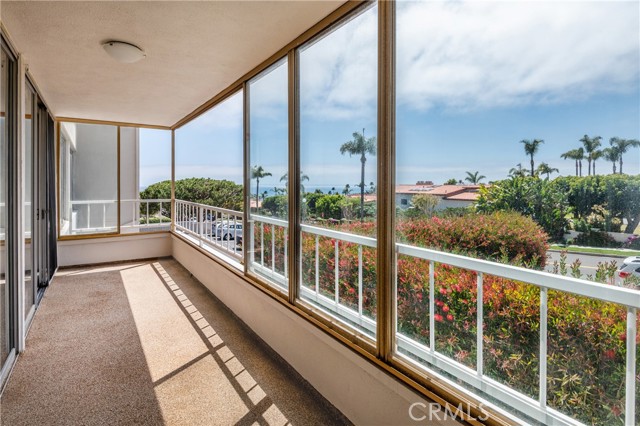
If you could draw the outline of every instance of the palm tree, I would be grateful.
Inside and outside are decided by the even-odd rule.
[[[268,172],[266,172],[262,166],[257,166],[257,165],[252,168],[251,173],[251,177],[252,179],[256,179],[257,186],[256,193],[256,210],[258,210],[259,202],[259,181],[265,177],[270,176],[272,176],[272,174]]]
[[[570,159],[575,160],[576,176],[582,176],[581,168],[582,166],[582,161],[584,158],[584,151],[582,147],[577,149],[570,150],[560,155],[564,159]]]
[[[628,148],[635,147],[640,147],[640,141],[633,139],[623,139],[616,137],[610,138],[610,145],[618,148],[619,154],[619,173],[622,174],[623,172],[623,154],[627,152]]]
[[[611,161],[612,163],[612,168],[613,174],[616,174],[616,164],[620,159],[621,154],[619,150],[618,145],[613,145],[610,147],[606,148],[602,150],[603,156],[607,161]]]
[[[364,204],[365,182],[365,174],[366,154],[376,156],[376,138],[374,137],[366,139],[364,135],[364,127],[362,133],[354,132],[353,135],[353,140],[344,143],[340,148],[341,154],[349,153],[350,156],[355,155],[360,155],[361,169],[360,191],[361,195],[360,210],[360,218],[362,222],[364,219]]]
[[[534,176],[535,173],[534,168],[534,156],[538,151],[540,144],[544,143],[544,140],[534,139],[533,141],[527,140],[521,140],[520,143],[524,144],[525,154],[530,156],[531,176]]]
[[[349,195],[351,191],[351,188],[349,184],[346,184],[346,185],[343,190],[342,193],[345,195]]]
[[[604,154],[602,150],[595,150],[591,153],[591,157],[593,162],[593,174],[595,177],[596,173],[596,160],[603,156]]]
[[[302,182],[307,181],[309,181],[309,176],[305,174],[301,171],[300,174],[300,189],[301,193],[305,193],[305,189],[303,184],[302,183]],[[285,182],[285,187],[288,187],[288,172],[286,173],[280,177],[280,182]]]
[[[479,171],[472,173],[468,171],[466,172],[467,176],[465,180],[471,184],[475,185],[481,183],[479,182],[487,177],[483,175],[479,175]]]
[[[592,138],[585,134],[580,140],[584,147],[584,151],[586,155],[586,159],[588,160],[588,175],[591,175],[592,171],[591,170],[591,165],[593,161],[593,154],[601,144],[601,136],[596,136]]]
[[[527,172],[524,168],[523,170],[521,163],[518,163],[515,168],[511,168],[509,172],[509,176],[513,178],[520,177],[525,177],[527,176]]]
[[[547,180],[550,179],[550,174],[559,172],[560,171],[556,168],[550,167],[547,163],[543,162],[542,163],[541,162],[536,170],[538,174],[546,174],[547,176]]]

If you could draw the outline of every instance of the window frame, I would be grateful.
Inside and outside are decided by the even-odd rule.
[[[239,91],[243,90],[244,144],[244,195],[245,211],[243,225],[247,229],[250,178],[248,126],[248,82],[264,72],[286,56],[288,64],[289,128],[289,187],[289,248],[288,262],[289,286],[287,294],[247,270],[247,251],[243,249],[243,268],[239,269],[194,244],[172,228],[173,234],[288,309],[294,312],[370,362],[422,395],[445,407],[457,407],[463,403],[468,411],[459,414],[460,419],[477,423],[477,418],[484,418],[488,424],[514,424],[514,420],[497,408],[488,407],[471,392],[459,389],[439,377],[437,373],[406,361],[395,352],[395,275],[396,271],[395,220],[395,31],[396,24],[395,2],[366,0],[346,3],[222,91],[173,125],[173,169],[172,190],[175,182],[175,131]],[[300,278],[300,187],[299,174],[300,170],[299,57],[300,49],[332,32],[334,28],[342,25],[374,4],[378,4],[378,64],[377,131],[378,147],[377,170],[377,276],[377,330],[375,342],[342,321],[306,303],[299,298]],[[174,191],[171,204],[175,206]]]
[[[129,237],[136,235],[135,233],[121,233],[121,226],[121,128],[153,129],[158,130],[171,131],[173,140],[173,130],[171,127],[150,125],[135,123],[128,123],[98,120],[94,120],[65,117],[57,117],[55,121],[56,131],[56,163],[55,167],[56,171],[56,196],[57,222],[56,224],[58,241],[65,241],[100,238]],[[62,223],[61,208],[61,186],[62,181],[61,176],[61,166],[60,161],[62,144],[61,123],[69,123],[95,125],[112,126],[117,128],[117,166],[116,170],[117,178],[117,223],[116,230],[112,232],[78,234],[66,235],[61,234]],[[171,230],[148,230],[143,234],[169,233]],[[173,151],[172,153],[172,183],[173,179]],[[72,164],[70,161],[67,167],[72,168]]]

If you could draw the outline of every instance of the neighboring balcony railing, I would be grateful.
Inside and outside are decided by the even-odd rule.
[[[121,233],[126,233],[135,232],[139,230],[147,232],[152,231],[161,231],[170,230],[171,222],[171,199],[126,199],[121,201]]]
[[[175,229],[196,239],[199,246],[215,249],[242,262],[243,214],[244,213],[181,200],[175,200]]]
[[[125,199],[120,202],[121,214],[121,233],[128,233],[140,231],[150,231],[169,230],[171,223],[171,199]],[[94,232],[103,232],[117,229],[118,213],[118,200],[74,200],[69,203],[69,211],[67,215],[69,223],[69,234],[86,234]]]
[[[72,200],[69,204],[69,234],[82,233],[101,232],[112,229],[117,229],[117,208],[118,204],[117,200]]]
[[[581,297],[611,304],[626,312],[624,378],[619,384],[624,396],[624,418],[627,425],[635,424],[636,413],[637,361],[637,316],[640,305],[640,291],[579,279],[397,243],[396,256],[428,264],[428,276],[423,277],[428,284],[428,297],[423,303],[428,305],[428,312],[437,312],[437,271],[439,267],[452,268],[456,271],[471,271],[475,279],[475,306],[468,320],[476,327],[475,343],[476,356],[472,365],[463,363],[438,349],[436,315],[428,315],[428,339],[420,341],[399,330],[396,334],[397,352],[411,360],[419,359],[456,386],[472,389],[482,398],[515,410],[534,421],[544,424],[581,425],[579,421],[550,406],[547,385],[551,378],[548,373],[549,323],[549,291],[553,292],[554,297]],[[376,333],[375,308],[363,306],[367,289],[363,274],[365,252],[376,249],[376,240],[372,238],[306,224],[301,224],[302,239],[310,238],[312,243],[304,245],[302,257],[311,273],[301,274],[300,298],[312,302],[332,315],[372,336]],[[539,308],[536,325],[539,337],[537,359],[537,391],[533,398],[489,376],[486,371],[488,359],[484,343],[495,336],[485,329],[488,308],[485,304],[486,277],[534,287],[538,291]],[[287,222],[271,217],[251,215],[245,249],[249,251],[250,269],[267,278],[273,284],[286,291],[288,285],[287,266]],[[212,235],[213,224],[227,221],[242,222],[242,213],[191,203],[176,201],[177,216],[176,228],[194,236],[202,244],[206,244],[241,257],[236,246],[231,247]],[[357,282],[354,296],[358,303],[344,303],[341,287],[341,248],[347,246],[354,250],[357,264]],[[332,276],[332,285],[326,282],[328,276]],[[332,244],[332,251],[327,251],[328,244]],[[333,271],[325,271],[330,264]],[[325,273],[321,283],[322,267]]]

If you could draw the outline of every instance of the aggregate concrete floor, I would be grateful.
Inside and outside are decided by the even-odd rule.
[[[0,424],[9,425],[342,425],[351,423],[199,283],[174,259],[163,259],[124,264],[68,269],[59,272],[46,292],[29,333],[25,352],[20,356],[1,399]]]

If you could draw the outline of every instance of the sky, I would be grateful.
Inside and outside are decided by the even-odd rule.
[[[535,164],[545,161],[564,175],[575,174],[575,162],[559,158],[562,153],[579,146],[582,135],[602,136],[604,149],[612,136],[640,140],[640,1],[495,2],[455,1],[400,2],[397,9],[396,110],[397,182],[406,184],[428,179],[440,184],[449,178],[464,179],[467,171],[478,172],[489,180],[503,179],[516,164],[529,167],[520,139],[543,139]],[[300,50],[300,150],[302,172],[310,177],[306,187],[355,185],[360,181],[360,160],[339,153],[340,146],[364,129],[366,138],[376,136],[377,60],[377,7],[373,7]],[[176,132],[176,178],[199,176],[242,181],[242,94],[235,95]],[[250,163],[261,166],[273,175],[260,181],[261,189],[285,185],[280,180],[287,167],[287,63],[279,63],[250,83]],[[154,150],[141,151],[141,185],[159,177],[159,153]],[[624,172],[640,174],[640,148],[624,155]],[[365,182],[375,181],[375,157],[367,160]],[[597,172],[611,174],[611,163],[598,159]]]

